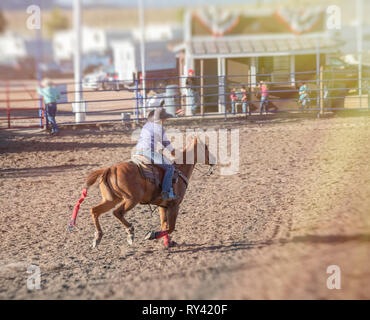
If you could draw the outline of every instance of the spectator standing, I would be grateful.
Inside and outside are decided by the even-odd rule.
[[[305,83],[300,86],[299,93],[299,102],[303,110],[305,109],[303,108],[309,107],[310,101],[308,93],[308,88]]]
[[[55,119],[57,110],[57,102],[60,98],[60,94],[58,90],[54,86],[53,82],[50,79],[46,78],[41,82],[41,87],[38,88],[38,94],[43,97],[45,107],[46,129],[48,130],[49,121],[52,127],[51,135],[58,135],[59,131],[57,124]]]
[[[194,115],[197,107],[196,101],[197,91],[198,86],[196,77],[194,75],[194,70],[190,69],[188,71],[188,76],[185,83],[186,87],[186,109],[189,105],[191,107],[191,111],[192,115]]]
[[[260,84],[261,97],[260,104],[260,115],[261,113],[261,116],[264,109],[264,114],[267,114],[268,110],[268,88],[267,84],[263,81],[261,81]]]
[[[139,111],[137,112],[139,113],[138,116],[141,116],[144,112],[144,99],[142,89],[139,89],[138,92],[138,97],[137,95],[138,101],[138,107]]]

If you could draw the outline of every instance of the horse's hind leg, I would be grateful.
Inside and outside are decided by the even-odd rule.
[[[113,211],[114,216],[123,224],[125,228],[127,233],[128,233],[127,240],[130,245],[132,245],[134,240],[134,226],[130,223],[124,218],[124,214],[136,206],[137,202],[135,202],[131,200],[123,200],[118,208]]]
[[[115,207],[116,203],[117,205],[117,200],[109,201],[111,200],[106,200],[104,199],[100,204],[92,208],[91,211],[92,219],[94,223],[96,229],[95,236],[93,243],[93,248],[97,247],[101,240],[103,235],[99,220],[99,216],[104,213]]]

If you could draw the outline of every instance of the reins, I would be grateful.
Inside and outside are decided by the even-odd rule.
[[[201,172],[203,171],[196,166],[194,168],[200,172],[201,173],[201,177],[207,176],[211,176],[214,172],[214,165],[209,165],[209,167],[207,171],[205,172]]]

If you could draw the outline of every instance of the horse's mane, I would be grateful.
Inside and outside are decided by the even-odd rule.
[[[184,149],[182,151],[184,152],[188,150],[193,146],[194,146],[195,142],[198,141],[196,142],[200,141],[199,136],[197,133],[194,133],[190,134],[187,138],[186,145]]]
[[[197,142],[198,140],[198,135],[194,133],[192,133],[187,137],[185,146],[181,151],[183,157],[185,157],[186,152],[189,151],[194,145],[196,140]],[[177,164],[175,160],[174,164],[176,165],[180,165],[181,164]],[[183,160],[184,162],[184,159]]]

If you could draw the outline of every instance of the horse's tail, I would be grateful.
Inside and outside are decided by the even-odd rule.
[[[98,170],[97,170],[93,172],[87,177],[84,188],[83,188],[81,197],[80,198],[76,204],[73,211],[72,217],[68,228],[70,232],[75,224],[76,226],[76,220],[80,205],[84,200],[87,195],[87,191],[89,187],[93,185],[95,183],[99,176],[103,176],[101,181],[106,188],[108,198],[111,197],[111,192],[109,187],[107,184],[107,172],[108,174],[110,168],[106,168]]]
[[[105,199],[111,201],[115,199],[116,197],[120,197],[126,194],[121,190],[117,184],[117,166],[111,166],[113,167],[104,168],[93,172],[87,177],[85,185],[86,190],[92,185],[96,182],[97,178],[101,176],[100,183],[101,190],[103,194]],[[115,185],[117,189],[122,192],[117,192],[112,184],[111,179],[115,181]]]
[[[108,168],[102,168],[104,169],[97,170],[89,174],[89,175],[86,180],[85,184],[85,188],[87,189],[95,183],[98,177],[103,175]]]

